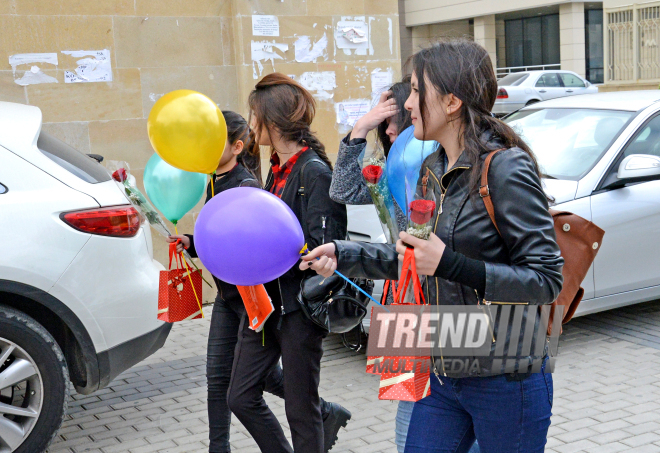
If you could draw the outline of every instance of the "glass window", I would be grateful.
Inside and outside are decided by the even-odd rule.
[[[628,144],[624,151],[624,156],[628,156],[634,154],[646,154],[660,157],[660,114],[650,121],[638,132],[633,141]]]
[[[543,65],[543,48],[542,33],[538,33],[542,30],[542,17],[536,17],[534,18],[527,18],[523,20],[524,28],[524,62],[525,66]]]
[[[505,42],[506,66],[511,67],[520,67],[538,65],[560,64],[560,47],[559,14],[539,16],[505,21]]]
[[[63,168],[84,181],[94,184],[110,180],[111,176],[107,170],[95,160],[83,154],[70,146],[47,133],[42,131],[40,134],[37,144],[38,149],[47,157]]]
[[[518,86],[528,78],[530,74],[524,73],[513,73],[509,74],[498,81],[498,86]]]
[[[505,22],[505,34],[506,56],[506,65],[509,67],[519,67],[524,66],[523,49],[523,22],[520,20],[509,20]]]
[[[524,110],[513,114],[505,120],[523,139],[531,148],[537,158],[543,174],[559,179],[578,180],[595,165],[634,113],[621,111],[585,109],[538,109],[534,110]]]
[[[536,87],[562,87],[557,73],[547,73],[542,75],[536,83]]]
[[[585,86],[584,82],[580,78],[575,76],[576,75],[565,73],[561,73],[560,75],[563,82],[564,87],[579,87],[584,88]]]
[[[592,83],[603,83],[604,79],[604,49],[603,26],[603,9],[597,9],[595,10],[585,10],[585,30],[586,70],[586,78]]]
[[[560,64],[560,43],[559,20],[559,15],[553,14],[555,15],[550,15],[542,16],[543,21],[542,34],[542,42],[543,60],[542,64],[546,65],[553,64]]]

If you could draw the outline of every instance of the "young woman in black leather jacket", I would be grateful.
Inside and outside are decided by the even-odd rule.
[[[405,106],[411,113],[417,139],[438,141],[442,147],[425,160],[419,177],[435,194],[438,205],[431,237],[427,242],[402,232],[397,246],[339,241],[319,247],[304,258],[301,268],[311,268],[323,275],[329,275],[336,269],[351,277],[395,279],[407,245],[413,246],[419,274],[428,275],[424,289],[430,303],[440,305],[476,305],[499,304],[541,305],[551,303],[561,291],[563,259],[557,246],[547,198],[542,187],[538,165],[530,149],[510,127],[490,115],[497,93],[497,83],[488,52],[476,43],[464,39],[441,42],[419,52],[413,57],[412,93]],[[415,404],[404,452],[467,452],[477,438],[481,451],[503,453],[544,451],[551,414],[552,396],[552,376],[548,373],[530,373],[528,368],[513,373],[494,366],[494,345],[489,356],[478,358],[478,367],[457,371],[445,366],[446,358],[434,357],[431,378],[431,395]],[[484,160],[490,152],[499,149],[490,166],[488,183],[499,231],[494,225],[479,194],[479,181]],[[505,345],[523,341],[511,328],[512,319],[504,319],[506,329],[500,334],[498,318],[493,328]],[[546,349],[538,356],[534,347],[521,360],[545,370]],[[540,313],[536,306],[525,310],[522,326],[528,318],[538,326]]]

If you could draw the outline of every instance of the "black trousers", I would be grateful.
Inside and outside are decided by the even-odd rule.
[[[207,357],[208,408],[210,448],[209,453],[230,453],[229,435],[231,419],[231,414],[227,402],[228,387],[230,382],[235,348],[237,343],[241,319],[246,313],[239,295],[237,300],[226,301],[220,297],[216,299],[213,309],[208,340]],[[275,362],[270,370],[266,370],[264,389],[268,392],[284,399],[283,375],[279,362]]]
[[[232,377],[229,390],[229,407],[254,438],[263,453],[323,453],[323,423],[318,390],[320,378],[320,363],[323,353],[322,342],[327,333],[308,321],[300,310],[281,316],[279,306],[265,324],[263,336],[249,329],[247,321],[242,323],[235,354]],[[281,356],[284,376],[285,411],[292,435],[293,446],[292,450],[277,419],[267,405],[263,397],[268,375]]]

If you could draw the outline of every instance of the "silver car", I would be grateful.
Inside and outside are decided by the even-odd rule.
[[[578,316],[660,298],[660,90],[604,93],[551,100],[526,107],[505,119],[524,139],[534,151],[544,176],[543,180],[547,193],[554,198],[555,209],[570,211],[594,222],[606,232],[601,248],[582,285],[585,291],[584,298],[577,311]],[[352,239],[384,241],[374,230],[375,212],[367,219],[367,208],[357,207],[349,210],[349,227]]]
[[[511,113],[519,109],[537,102],[568,96],[598,93],[598,88],[574,72],[558,70],[544,70],[513,73],[509,74],[498,81],[498,93],[493,112],[496,116],[500,116]]]

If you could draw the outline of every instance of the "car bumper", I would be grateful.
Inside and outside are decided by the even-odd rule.
[[[525,106],[525,103],[517,102],[512,102],[496,101],[492,110],[492,113],[496,115],[502,115],[511,113]]]

